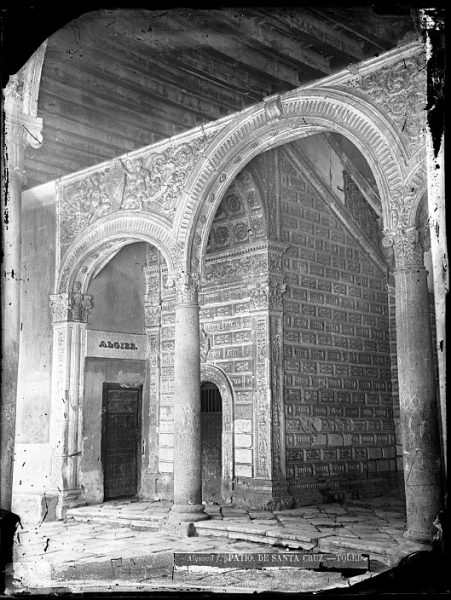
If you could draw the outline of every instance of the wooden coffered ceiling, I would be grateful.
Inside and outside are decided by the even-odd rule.
[[[366,7],[312,7],[288,8],[267,7],[207,9],[106,9],[87,12],[72,20],[49,36],[42,74],[38,111],[44,122],[44,144],[40,149],[27,149],[26,168],[30,187],[122,154],[240,110],[272,94],[284,92],[342,70],[348,66],[379,54],[416,36],[416,11],[396,4],[389,10]]]

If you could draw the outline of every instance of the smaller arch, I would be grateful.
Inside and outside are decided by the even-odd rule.
[[[70,291],[77,276],[82,284],[82,291],[85,292],[89,283],[90,279],[98,264],[107,261],[108,255],[112,256],[124,246],[134,242],[146,242],[156,247],[164,257],[170,275],[174,270],[173,249],[175,242],[171,232],[167,225],[155,215],[144,214],[135,212],[121,212],[105,217],[89,227],[71,243],[61,262],[56,283],[56,293],[62,293]]]
[[[222,403],[223,424],[222,435],[222,445],[223,455],[221,491],[223,499],[227,501],[232,497],[232,485],[234,473],[233,434],[233,407],[234,403],[232,386],[224,371],[218,367],[207,363],[201,363],[201,378],[200,384],[209,382],[215,384],[218,388],[221,395]]]

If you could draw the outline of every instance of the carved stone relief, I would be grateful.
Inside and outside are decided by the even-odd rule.
[[[60,214],[60,244],[66,248],[82,230],[99,219],[120,210],[154,212],[172,218],[187,179],[203,151],[213,138],[211,133],[198,138],[188,143],[167,147],[159,153],[149,153],[142,156],[123,160],[119,158],[105,168],[76,181],[63,183],[59,210]]]
[[[419,232],[414,226],[407,228],[399,228],[390,232],[386,232],[382,242],[385,248],[393,247],[395,262],[395,268],[404,270],[407,269],[415,269],[423,266],[423,246],[422,246]]]
[[[74,285],[73,291],[69,293],[50,295],[50,307],[52,315],[52,322],[77,321],[87,323],[89,312],[92,307],[92,295],[84,294],[80,293],[81,284],[77,281]]]
[[[255,326],[256,336],[256,375],[257,379],[256,390],[256,404],[254,412],[256,440],[256,454],[255,458],[256,466],[256,477],[271,478],[271,472],[270,457],[271,453],[270,442],[270,425],[268,421],[268,416],[270,409],[268,394],[267,350],[267,325],[265,319],[258,319]]]
[[[425,58],[424,54],[418,54],[403,59],[396,63],[388,65],[371,73],[361,75],[357,72],[348,82],[348,86],[359,89],[380,106],[391,118],[410,145],[413,151],[424,142],[424,130],[426,123],[426,77]]]
[[[271,316],[270,323],[271,370],[272,416],[272,454],[273,476],[277,478],[282,477],[282,461],[284,456],[283,439],[284,426],[282,422],[283,416],[283,366],[282,362],[283,350],[283,327],[282,318]]]

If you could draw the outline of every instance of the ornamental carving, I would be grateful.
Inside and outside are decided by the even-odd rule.
[[[239,277],[243,277],[256,276],[260,274],[264,275],[267,269],[267,259],[265,255],[262,254],[258,255],[250,255],[234,257],[210,262],[206,264],[204,275],[206,283],[213,282],[218,282]]]
[[[413,226],[408,228],[399,228],[391,232],[385,232],[385,236],[382,243],[385,248],[393,247],[395,262],[395,266],[396,270],[416,269],[423,267],[423,249],[420,238],[419,231]]]
[[[73,293],[66,293],[50,295],[50,306],[52,317],[52,322],[65,322],[69,321],[82,322],[87,323],[89,311],[92,307],[92,296],[80,292],[81,283],[76,282]]]
[[[268,418],[270,408],[267,390],[268,385],[267,364],[267,328],[265,320],[259,320],[256,325],[256,369],[257,385],[255,414],[255,426],[257,442],[256,445],[256,477],[271,478],[269,456],[270,458],[270,442],[269,444],[270,432]]]
[[[201,325],[200,334],[200,354],[201,362],[205,362],[207,359],[210,348],[211,347],[210,338],[205,331],[204,327],[202,326]]]
[[[281,383],[283,379],[283,365],[281,364],[283,352],[283,325],[281,317],[271,317],[270,321],[271,351],[271,379],[272,401],[272,450],[273,476],[278,477],[282,476],[281,456],[282,458],[282,441],[283,431],[282,420],[283,408],[282,404],[283,400],[283,395]]]
[[[177,303],[198,305],[199,274],[195,273],[186,273],[182,272],[175,275],[173,282],[176,293],[176,299]]]
[[[172,219],[186,181],[203,151],[210,142],[213,136],[205,135],[189,143],[167,147],[159,153],[153,153],[136,158],[118,159],[108,166],[80,180],[64,184],[60,204],[61,245],[65,248],[86,227],[101,218],[120,210],[152,212],[160,213]]]
[[[161,320],[161,305],[156,305],[144,304],[145,328],[150,328],[159,327]]]
[[[283,106],[281,98],[278,94],[276,97],[266,99],[264,102],[265,115],[268,121],[271,121],[279,118],[283,116]]]
[[[357,74],[350,79],[347,85],[359,89],[366,94],[384,110],[398,127],[399,131],[403,134],[414,149],[423,143],[423,134],[426,121],[425,103],[426,99],[426,72],[424,55],[418,54],[401,60],[394,64],[389,65],[365,75]]]
[[[271,310],[283,310],[283,295],[286,290],[286,284],[271,282],[268,284],[261,284],[250,288],[250,293],[251,309],[256,310],[268,309]]]

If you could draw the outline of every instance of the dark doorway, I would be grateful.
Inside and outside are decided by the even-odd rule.
[[[138,484],[138,462],[141,434],[141,425],[140,420],[142,387],[127,387],[112,383],[104,383],[103,388],[102,448],[102,459],[104,478],[104,500],[109,500],[117,498],[132,497],[137,494]]]
[[[201,424],[202,446],[202,501],[221,503],[222,456],[222,401],[220,393],[216,385],[209,383],[204,383],[201,387]]]

